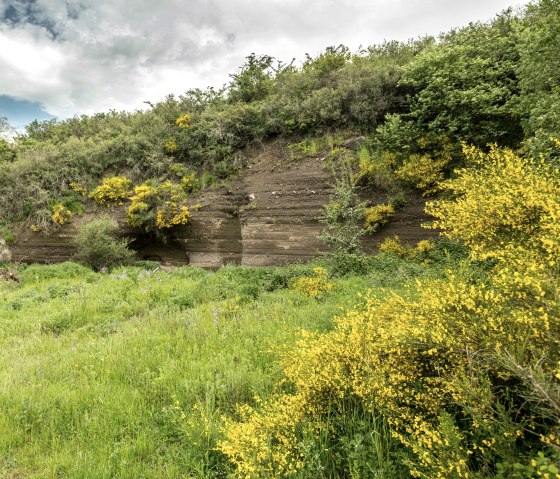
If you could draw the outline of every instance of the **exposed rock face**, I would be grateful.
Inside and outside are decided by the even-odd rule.
[[[324,167],[320,158],[310,158],[292,163],[286,148],[271,142],[249,152],[248,173],[224,186],[208,189],[197,201],[203,206],[192,214],[192,223],[175,231],[166,244],[154,242],[126,224],[124,208],[113,212],[122,236],[129,237],[140,258],[164,261],[174,264],[189,264],[209,268],[216,268],[230,262],[250,266],[276,265],[308,259],[325,247],[317,238],[322,228],[317,219],[323,205],[328,202],[332,193],[330,174]],[[12,247],[13,260],[29,262],[57,262],[70,259],[74,252],[71,240],[76,233],[76,224],[70,224],[48,235],[24,229],[17,232],[18,243]],[[406,206],[399,210],[392,221],[378,233],[366,240],[368,249],[373,249],[384,237],[398,234],[403,242],[410,243],[436,235],[434,231],[422,229],[420,223],[430,220],[423,210],[424,200],[416,193],[408,193]],[[387,201],[387,193],[381,191],[370,193],[369,198],[374,204]]]

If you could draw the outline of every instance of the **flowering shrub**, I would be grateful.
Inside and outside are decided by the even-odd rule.
[[[142,228],[148,232],[159,232],[169,230],[175,226],[187,224],[190,220],[191,214],[187,206],[183,204],[186,199],[182,186],[178,184],[167,181],[156,186],[153,186],[147,183],[135,187],[132,196],[130,197],[131,203],[127,210],[127,221],[130,226]]]
[[[165,152],[170,155],[171,155],[175,154],[178,150],[178,146],[176,142],[173,138],[169,138],[164,147]]]
[[[190,211],[187,206],[179,206],[175,204],[168,204],[157,211],[155,223],[156,227],[161,230],[171,229],[173,226],[184,225],[188,223],[191,217]]]
[[[473,147],[465,147],[463,152],[474,168],[459,170],[460,177],[443,185],[443,189],[455,195],[456,201],[439,201],[428,203],[426,211],[437,219],[432,227],[444,229],[444,236],[451,238],[460,238],[471,248],[473,256],[479,259],[497,259],[506,262],[526,260],[530,261],[535,257],[545,257],[556,265],[560,258],[560,228],[558,202],[560,187],[560,180],[554,168],[541,161],[521,158],[511,151],[494,148],[487,154]]]
[[[434,249],[435,245],[433,241],[427,240],[422,240],[417,243],[416,250],[416,252],[420,255],[425,255],[430,253]]]
[[[364,227],[367,231],[371,233],[375,232],[383,225],[389,222],[390,218],[395,214],[395,210],[392,204],[388,203],[386,204],[382,204],[367,208],[364,212]]]
[[[377,157],[372,157],[362,149],[359,153],[359,161],[356,179],[359,183],[374,187],[390,189],[394,186],[394,175],[393,170],[396,160],[396,154],[384,151]]]
[[[79,183],[73,182],[68,186],[75,192],[84,197],[87,196],[87,191],[85,187]]]
[[[390,237],[385,238],[379,247],[380,251],[386,253],[393,254],[404,259],[412,259],[415,257],[415,253],[414,249],[410,246],[403,244],[400,239],[399,235],[394,235],[392,238]]]
[[[66,224],[70,222],[73,215],[71,211],[61,204],[57,204],[59,205],[54,206],[51,218],[54,223],[57,224],[62,225]]]
[[[379,248],[381,252],[392,254],[404,259],[408,259],[410,260],[419,258],[421,259],[425,258],[433,251],[435,244],[429,240],[422,240],[417,243],[416,248],[402,243],[398,235],[394,235],[392,238],[388,237],[380,244]]]
[[[423,138],[418,141],[418,145],[421,151],[427,149],[427,153],[415,153],[406,158],[401,166],[395,170],[396,177],[405,182],[423,191],[424,196],[438,192],[440,183],[445,179],[445,170],[453,159],[453,146],[449,140],[444,137],[439,139],[439,149],[433,150],[433,145],[427,139]]]
[[[186,114],[183,114],[176,119],[176,125],[180,128],[184,129],[191,128],[192,126],[191,119],[190,115]]]
[[[129,198],[132,188],[132,181],[124,176],[117,176],[103,179],[102,183],[90,193],[89,197],[93,199],[97,205],[108,207],[118,205],[123,205],[125,200]]]
[[[292,289],[306,296],[316,299],[320,298],[329,293],[334,286],[333,282],[328,281],[327,272],[323,267],[316,267],[314,270],[314,277],[305,277],[297,279],[292,285]]]
[[[201,186],[196,173],[192,172],[187,174],[181,178],[181,184],[185,192],[190,193],[199,190]]]
[[[255,408],[241,406],[239,421],[227,421],[219,447],[237,467],[240,477],[296,477],[309,461],[333,461],[340,477],[349,477],[349,453],[340,448],[340,427],[352,420],[351,410],[384,416],[394,437],[408,453],[404,464],[411,476],[426,479],[452,479],[481,477],[537,477],[559,478],[558,468],[560,440],[560,384],[558,366],[560,335],[560,310],[558,292],[560,285],[560,176],[555,169],[539,161],[525,160],[508,151],[493,149],[487,154],[468,147],[465,152],[473,162],[474,168],[458,171],[458,177],[445,183],[444,188],[455,195],[429,204],[429,210],[446,236],[463,242],[471,248],[470,260],[492,259],[484,279],[475,281],[464,266],[442,279],[420,281],[412,296],[393,295],[381,301],[367,295],[360,304],[336,320],[336,329],[324,334],[304,334],[297,347],[282,357],[285,378],[281,391]],[[319,437],[321,431],[327,431],[320,452],[305,446],[310,437]],[[429,244],[423,243],[416,249],[426,253]]]

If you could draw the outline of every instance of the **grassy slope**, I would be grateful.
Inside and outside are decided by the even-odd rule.
[[[269,394],[279,377],[274,350],[292,343],[301,329],[326,330],[339,309],[354,305],[356,293],[372,287],[376,294],[402,289],[406,280],[438,270],[388,257],[378,257],[368,275],[336,280],[336,287],[325,300],[317,301],[285,288],[290,279],[310,272],[310,266],[300,266],[263,270],[226,267],[214,274],[192,268],[153,272],[140,268],[119,269],[109,274],[98,274],[71,263],[52,266],[32,266],[22,271],[20,284],[0,282],[0,477],[56,478],[149,477],[209,477],[226,475],[228,465],[213,448],[222,416],[234,413],[235,404]]]

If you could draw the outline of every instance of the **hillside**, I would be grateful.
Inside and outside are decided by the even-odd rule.
[[[211,186],[192,200],[201,206],[192,212],[192,217],[188,225],[174,228],[164,242],[129,226],[126,221],[126,208],[119,207],[112,211],[119,225],[119,234],[127,238],[140,259],[157,260],[176,265],[187,264],[208,268],[215,268],[230,263],[252,266],[269,266],[310,259],[326,247],[318,238],[322,228],[318,220],[324,205],[328,203],[333,192],[333,177],[325,167],[325,157],[319,152],[304,158],[293,159],[286,144],[275,141],[245,151],[247,161],[244,173],[224,184]],[[75,249],[73,242],[77,224],[73,222],[53,231],[35,232],[24,226],[15,230],[18,243],[10,247],[13,261],[38,262],[58,262],[72,259]],[[423,239],[436,236],[436,232],[422,229],[420,223],[430,220],[423,210],[425,199],[418,193],[410,189],[406,194],[406,203],[379,234],[368,236],[364,242],[364,248],[375,249],[384,238],[396,234],[406,242],[411,244]],[[387,197],[386,191],[364,188],[361,193],[375,204],[384,202]],[[84,214],[83,218],[93,218],[98,210],[92,210]]]
[[[560,54],[560,0],[538,0],[516,11],[433,38],[374,46],[354,54],[343,46],[331,48],[300,66],[279,64],[267,56],[251,55],[223,91],[192,91],[133,113],[113,113],[33,124],[13,143],[1,142],[0,341],[0,477],[9,479],[212,478],[273,479],[560,479]]]
[[[344,46],[330,47],[316,57],[309,57],[301,66],[286,65],[266,55],[251,54],[224,89],[193,90],[177,98],[171,96],[144,111],[103,113],[60,121],[33,122],[13,144],[2,142],[0,214],[6,239],[14,241],[21,237],[19,247],[45,242],[45,255],[29,254],[42,262],[64,258],[58,253],[48,256],[53,237],[29,237],[29,231],[66,236],[59,228],[66,223],[82,224],[82,212],[91,213],[96,206],[113,207],[108,201],[92,197],[105,180],[119,176],[131,181],[127,200],[137,186],[173,184],[151,193],[150,204],[127,220],[133,238],[148,230],[157,249],[157,240],[183,227],[197,202],[196,196],[212,185],[205,208],[217,219],[223,216],[221,188],[241,195],[230,204],[232,212],[242,207],[258,178],[250,167],[261,153],[265,158],[273,143],[285,148],[280,162],[290,159],[296,173],[298,161],[326,157],[330,171],[334,162],[346,162],[335,139],[362,136],[367,140],[350,161],[355,180],[372,207],[390,202],[412,188],[427,196],[437,193],[439,182],[452,174],[453,170],[465,164],[461,148],[462,142],[484,148],[494,143],[532,154],[553,155],[556,147],[550,138],[559,135],[558,62],[553,45],[558,44],[557,3],[548,0],[532,4],[518,13],[506,11],[487,23],[479,23],[432,38],[428,37],[404,43],[388,42],[353,54]],[[209,231],[192,233],[193,254],[219,252],[222,235],[211,225]],[[285,179],[277,170],[263,190],[264,197],[283,188],[282,194],[301,189],[287,169]],[[315,191],[327,191],[326,172],[301,164]],[[282,224],[281,212],[292,207],[278,200],[278,217],[273,213],[275,205],[268,206],[272,222]],[[300,220],[310,226],[310,215],[324,214],[316,201]],[[169,208],[169,188],[182,188],[181,197]],[[239,247],[224,248],[225,255],[239,255]],[[157,214],[175,222],[155,225]],[[205,248],[198,244],[202,234],[211,239]],[[251,216],[262,215],[256,202]],[[303,255],[308,257],[315,247],[313,243]],[[316,221],[308,232],[320,229]],[[414,228],[405,236],[417,237]],[[246,264],[267,264],[263,259]],[[327,194],[320,201],[326,207]],[[266,162],[274,163],[274,153]],[[17,258],[25,256],[16,249]]]

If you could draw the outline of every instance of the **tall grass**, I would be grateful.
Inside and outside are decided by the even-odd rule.
[[[136,267],[117,269],[108,274],[95,273],[72,262],[54,266],[32,266],[20,270],[20,283],[0,282],[0,477],[51,478],[131,478],[226,477],[231,468],[215,447],[223,417],[234,414],[237,403],[253,403],[255,397],[265,397],[275,388],[280,375],[275,352],[294,343],[302,328],[314,331],[329,330],[332,317],[355,302],[356,292],[371,288],[383,295],[388,289],[400,289],[408,278],[427,273],[426,266],[376,259],[368,274],[335,280],[335,289],[321,301],[308,298],[286,287],[296,278],[311,273],[311,266],[253,270],[228,266],[215,273],[189,267],[165,271]],[[385,455],[384,432],[374,442],[381,456]],[[385,426],[375,423],[376,430]],[[357,447],[352,441],[346,447]]]

